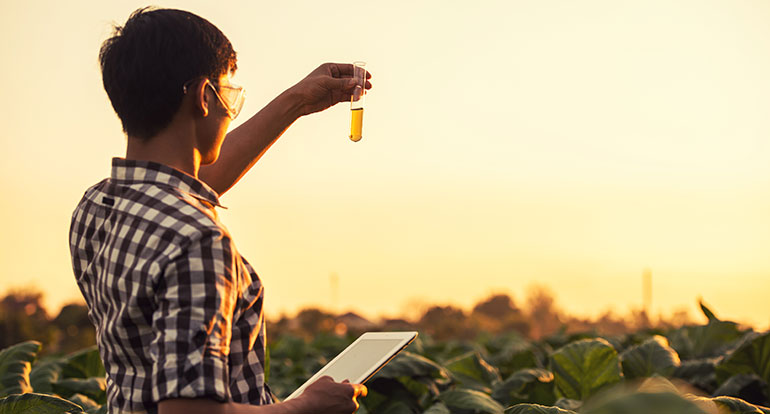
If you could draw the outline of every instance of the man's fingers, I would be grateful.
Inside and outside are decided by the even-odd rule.
[[[360,396],[360,397],[364,397],[367,395],[368,391],[367,387],[365,385],[361,384],[352,384],[352,385],[354,389],[354,398]]]
[[[323,84],[326,89],[332,91],[340,91],[346,94],[348,99],[353,92],[355,87],[357,86],[357,82],[352,78],[328,78],[324,79]],[[365,86],[367,90],[372,88],[372,83],[367,80]]]
[[[329,63],[330,72],[333,76],[337,78],[342,77],[352,77],[354,72],[353,65],[351,64]]]
[[[356,86],[355,78],[335,78],[327,77],[323,82],[324,88],[334,93],[339,92],[343,92],[349,96],[353,91]]]
[[[354,73],[354,67],[352,64],[334,63],[329,63],[329,72],[333,77],[338,78],[348,78],[353,77]],[[366,79],[371,79],[372,76],[370,72],[366,71]]]
[[[330,71],[334,77],[352,77],[354,74],[354,64],[334,63],[330,63]],[[372,76],[370,72],[366,71],[366,78],[370,79]]]

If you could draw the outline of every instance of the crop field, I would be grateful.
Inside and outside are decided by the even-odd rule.
[[[770,377],[770,332],[757,332],[728,321],[719,320],[705,307],[701,307],[709,322],[666,330],[647,330],[611,337],[586,334],[559,334],[537,341],[527,340],[516,334],[482,335],[475,341],[437,341],[423,335],[368,382],[369,395],[361,400],[360,413],[494,414],[577,413],[583,414],[636,413],[769,413]],[[95,348],[88,348],[63,357],[44,357],[37,360],[40,344],[31,340],[0,351],[0,414],[20,412],[61,413],[106,413],[105,373]],[[309,341],[287,334],[275,339],[268,347],[268,382],[278,398],[285,397],[352,341],[353,336],[318,335]]]

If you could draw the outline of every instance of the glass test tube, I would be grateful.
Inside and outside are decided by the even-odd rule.
[[[365,62],[358,61],[353,63],[354,69],[353,76],[358,82],[351,96],[351,124],[350,139],[355,142],[358,142],[362,137],[362,125],[366,90],[365,86],[366,82],[366,77]]]

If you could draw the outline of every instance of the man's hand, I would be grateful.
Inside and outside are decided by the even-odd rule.
[[[291,88],[291,93],[300,100],[301,115],[306,115],[324,110],[340,102],[349,101],[356,85],[353,75],[353,64],[324,63]],[[372,85],[368,80],[365,89],[370,89]],[[366,78],[370,80],[371,74],[367,71]]]
[[[324,376],[306,388],[300,396],[288,402],[296,404],[297,412],[312,414],[350,414],[355,412],[360,407],[356,397],[365,397],[367,393],[367,388],[361,384],[351,384],[347,380],[337,384],[331,377]]]
[[[352,384],[347,381],[340,383],[334,382],[330,377],[326,376],[309,385],[299,397],[280,403],[260,406],[230,402],[224,403],[205,398],[192,399],[188,398],[175,398],[159,401],[158,406],[158,414],[353,414],[359,407],[357,397],[364,397],[367,393],[366,387],[361,384]]]

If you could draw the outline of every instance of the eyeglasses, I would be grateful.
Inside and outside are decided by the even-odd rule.
[[[245,98],[245,92],[244,87],[232,84],[223,85],[205,78],[206,84],[213,90],[215,94],[227,111],[230,118],[235,119],[239,114],[243,106]],[[183,89],[185,95],[187,92],[187,88],[195,80],[192,80],[184,84]]]

